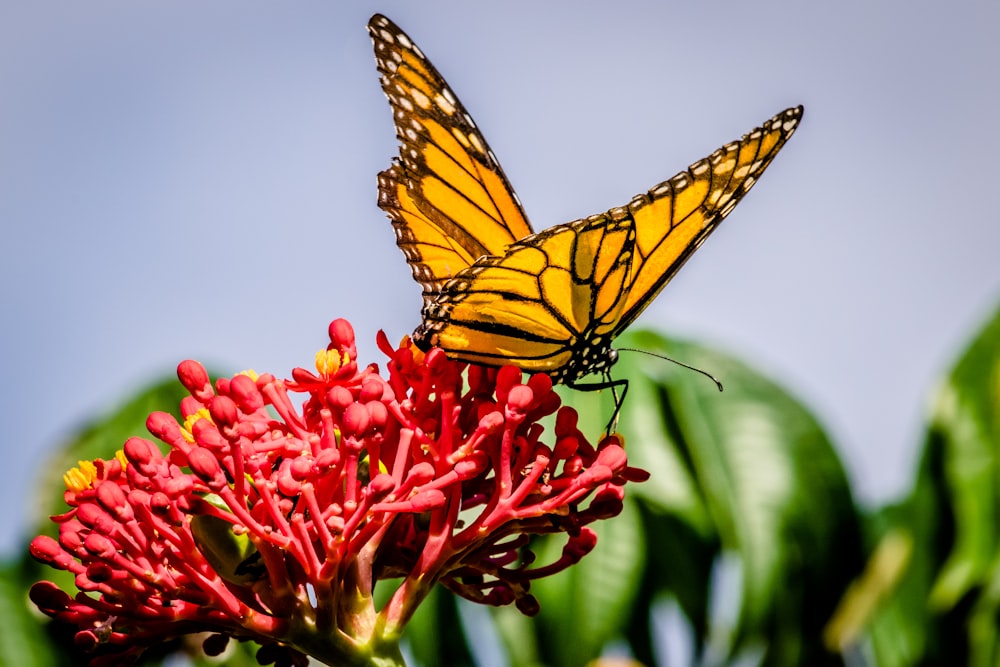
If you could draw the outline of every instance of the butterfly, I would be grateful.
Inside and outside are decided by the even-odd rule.
[[[394,23],[378,13],[368,23],[383,91],[389,100],[400,145],[399,158],[378,176],[379,204],[391,220],[399,246],[423,292],[422,321],[411,337],[419,349],[442,348],[449,357],[466,362],[495,366],[511,364],[525,371],[547,373],[554,381],[581,388],[628,386],[626,380],[612,381],[608,371],[618,358],[611,341],[635,319],[748,191],[798,126],[804,109],[800,106],[786,109],[735,142],[729,143],[621,207],[534,233],[518,199],[491,149],[461,102],[415,43]],[[576,381],[592,373],[603,373],[606,382],[582,384]]]

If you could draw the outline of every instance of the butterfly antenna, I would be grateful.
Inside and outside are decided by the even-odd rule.
[[[635,348],[618,348],[617,351],[621,352],[625,351],[641,353],[661,359],[698,373],[708,378],[714,382],[720,392],[724,391],[723,385],[716,377],[704,370],[680,361],[671,357]]]

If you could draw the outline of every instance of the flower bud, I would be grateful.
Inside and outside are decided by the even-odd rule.
[[[212,419],[219,428],[224,428],[231,427],[239,421],[239,412],[236,404],[232,399],[227,396],[214,396],[209,403],[209,409]]]
[[[227,480],[218,461],[211,451],[202,447],[194,447],[188,454],[188,462],[193,472],[213,490],[221,489],[227,485]]]
[[[249,413],[256,411],[264,406],[264,400],[253,379],[247,375],[242,374],[234,376],[230,384],[230,395],[244,412]]]
[[[186,360],[179,364],[177,370],[177,376],[183,386],[194,396],[200,400],[206,400],[213,394],[208,374],[203,366],[198,362],[191,360]]]

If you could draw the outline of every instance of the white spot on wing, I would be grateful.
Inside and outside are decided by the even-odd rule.
[[[425,110],[430,108],[431,104],[430,100],[423,92],[416,89],[412,89],[409,91],[412,99],[420,108]]]
[[[654,197],[663,197],[668,195],[671,190],[670,183],[669,181],[657,185],[650,191],[650,195]]]
[[[468,136],[470,142],[476,149],[479,153],[484,154],[486,153],[485,147],[480,140],[478,136],[474,133],[470,133]]]
[[[457,128],[452,128],[452,134],[460,144],[467,149],[470,147],[470,143],[468,137],[462,132]]]
[[[455,106],[451,104],[447,98],[443,94],[439,94],[435,99],[436,105],[447,115],[453,115],[455,111]]]

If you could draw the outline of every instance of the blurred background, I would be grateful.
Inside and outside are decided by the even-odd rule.
[[[0,554],[11,553],[25,536],[33,484],[62,437],[189,357],[228,373],[249,367],[286,377],[294,366],[310,366],[331,318],[346,317],[357,327],[361,361],[383,361],[373,342],[380,327],[395,341],[419,323],[419,291],[376,204],[375,176],[397,151],[389,109],[379,87],[365,24],[375,10],[397,21],[437,65],[483,130],[538,229],[620,205],[790,105],[805,104],[805,121],[760,184],[637,322],[723,347],[775,377],[816,411],[834,438],[861,504],[875,506],[902,495],[912,479],[926,399],[936,379],[1000,297],[1000,231],[993,209],[999,118],[1000,6],[994,3],[852,2],[804,6],[799,3],[508,2],[487,7],[463,2],[302,3],[287,5],[229,0],[156,4],[93,0],[86,3],[6,3],[0,6],[0,305],[0,399],[8,416],[0,442],[8,477],[0,489]]]

